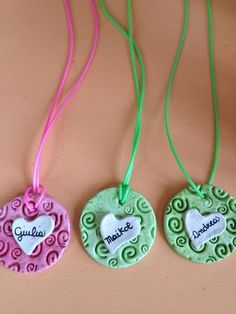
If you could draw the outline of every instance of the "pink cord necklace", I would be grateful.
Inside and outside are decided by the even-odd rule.
[[[42,134],[35,160],[33,175],[32,185],[27,188],[24,194],[15,198],[2,207],[0,211],[0,230],[1,234],[0,243],[0,262],[11,270],[23,273],[31,273],[44,270],[51,266],[61,258],[69,242],[70,236],[70,220],[68,215],[66,209],[53,198],[45,193],[45,187],[39,182],[40,168],[40,163],[44,146],[48,136],[59,116],[80,87],[92,63],[97,47],[99,31],[98,17],[95,0],[89,0],[90,7],[92,12],[94,31],[92,46],[86,62],[78,79],[73,86],[61,100],[63,89],[71,67],[74,50],[74,35],[72,19],[69,3],[69,0],[63,0],[69,37],[69,50],[65,67],[52,103],[49,112]]]

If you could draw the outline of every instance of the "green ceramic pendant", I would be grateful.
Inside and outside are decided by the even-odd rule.
[[[200,263],[213,263],[223,259],[235,251],[236,247],[236,200],[230,194],[219,188],[211,185],[201,185],[200,189],[206,196],[205,200],[201,198],[190,188],[184,189],[172,198],[166,209],[164,219],[164,228],[167,240],[173,249],[179,254],[193,262]],[[188,228],[186,217],[186,213],[197,214],[195,223],[190,221],[190,227]],[[205,240],[205,242],[198,246],[193,242],[208,236],[209,240]],[[219,235],[214,236],[214,232]],[[200,217],[200,221],[196,220]]]
[[[143,196],[131,189],[127,199],[124,205],[120,205],[117,193],[117,188],[109,188],[100,192],[91,199],[84,207],[80,220],[80,226],[82,242],[86,250],[93,259],[99,263],[112,268],[122,268],[130,266],[140,261],[149,251],[154,241],[156,233],[156,222],[155,215],[151,206]],[[104,219],[105,216],[108,220],[108,230],[109,228],[109,224],[124,222],[125,226],[118,225],[114,228],[115,232],[109,236],[109,244],[115,244],[116,241],[120,241],[127,230],[127,234],[133,227],[128,220],[133,221],[138,225],[137,228],[138,235],[115,248],[108,250],[109,246],[108,245],[102,236],[105,231],[101,229],[101,224],[102,220],[106,229],[107,224]]]

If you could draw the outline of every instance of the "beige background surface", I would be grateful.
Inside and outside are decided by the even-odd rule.
[[[49,139],[43,156],[41,178],[49,193],[60,201],[67,208],[73,223],[72,240],[64,257],[48,271],[32,276],[25,276],[11,272],[3,267],[0,268],[0,313],[198,313],[235,313],[236,254],[219,263],[209,266],[192,264],[172,251],[165,240],[162,224],[163,212],[170,197],[184,187],[186,183],[170,152],[165,135],[163,121],[163,101],[168,75],[180,32],[183,14],[183,0],[134,0],[134,10],[135,36],[145,59],[147,74],[147,80],[142,139],[132,180],[132,187],[146,196],[152,204],[158,219],[158,235],[150,254],[136,266],[118,271],[107,269],[95,263],[82,248],[77,226],[83,204],[100,189],[118,184],[123,176],[129,156],[135,115],[135,99],[130,66],[127,42],[104,18],[100,11],[101,33],[100,42],[94,64],[82,88],[58,122]],[[2,205],[25,189],[31,182],[33,163],[41,129],[44,121],[64,63],[67,49],[67,35],[62,0],[0,0],[0,167],[1,171],[0,196]],[[171,122],[175,142],[187,168],[196,182],[206,182],[213,148],[212,107],[209,75],[206,8],[204,0],[190,0],[190,22],[187,40],[176,78],[171,105]],[[219,163],[215,184],[236,195],[236,144],[235,137],[236,101],[235,58],[236,2],[232,0],[213,0],[216,68],[221,124],[221,146]],[[71,85],[81,68],[89,48],[91,35],[91,17],[87,0],[71,0],[76,36],[76,51],[71,75],[67,86]],[[126,26],[126,1],[122,0],[108,1],[108,6],[122,25]]]

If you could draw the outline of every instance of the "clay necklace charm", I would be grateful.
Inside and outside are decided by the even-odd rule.
[[[134,137],[133,147],[130,161],[123,182],[117,187],[110,188],[103,190],[88,201],[82,212],[80,220],[80,226],[82,242],[89,255],[99,263],[112,268],[121,268],[130,266],[140,261],[149,251],[154,241],[156,233],[156,219],[152,208],[148,201],[139,193],[131,189],[129,184],[133,169],[136,154],[140,138],[142,113],[144,97],[145,81],[145,72],[144,65],[141,53],[133,39],[131,1],[127,0],[128,6],[128,31],[124,30],[113,18],[106,8],[103,0],[100,0],[100,5],[105,15],[116,28],[128,39],[130,51],[133,72],[133,76],[136,89],[137,105],[137,116]],[[141,76],[139,80],[136,61],[139,63]]]
[[[32,186],[26,189],[25,193],[13,199],[0,209],[0,262],[11,270],[23,273],[32,273],[44,270],[56,263],[62,256],[68,244],[70,237],[70,221],[66,209],[58,202],[53,198],[45,193],[45,189],[43,185],[39,183],[39,166],[43,148],[49,133],[61,112],[78,89],[92,62],[96,49],[98,37],[98,20],[96,8],[94,0],[90,0],[90,5],[93,17],[95,31],[94,35],[92,48],[86,63],[79,78],[63,99],[61,99],[63,88],[71,66],[74,49],[74,35],[71,14],[69,4],[69,0],[64,0],[64,5],[69,36],[69,51],[65,68],[50,109],[49,113],[41,138],[34,165],[33,181]]]
[[[165,122],[167,135],[171,150],[182,172],[190,185],[172,198],[169,203],[166,209],[164,219],[164,228],[167,240],[172,248],[179,254],[193,262],[202,263],[213,263],[221,260],[232,253],[236,248],[236,201],[230,194],[219,188],[212,185],[217,166],[219,145],[219,123],[217,101],[214,64],[213,35],[213,28],[211,6],[211,1],[207,0],[209,37],[209,53],[214,115],[215,129],[215,146],[213,163],[209,179],[207,184],[196,185],[189,175],[181,161],[172,140],[169,124],[169,103],[172,86],[177,66],[183,47],[186,35],[188,23],[189,5],[189,1],[185,0],[185,11],[183,27],[177,51],[169,78],[165,102]]]

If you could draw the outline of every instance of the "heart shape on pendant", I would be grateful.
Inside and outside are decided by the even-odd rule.
[[[12,232],[15,240],[20,247],[27,255],[31,255],[35,248],[39,244],[43,241],[53,232],[54,228],[54,222],[53,218],[47,215],[43,215],[38,217],[34,220],[30,222],[27,221],[23,218],[19,218],[15,219],[12,225]]]
[[[226,222],[224,216],[218,212],[214,212],[206,216],[201,215],[197,209],[189,209],[185,215],[184,220],[186,231],[194,247],[198,248],[209,240],[223,233],[226,227]]]
[[[102,220],[100,225],[100,229],[101,235],[105,244],[107,248],[112,254],[116,252],[119,247],[123,244],[135,238],[139,234],[141,230],[141,226],[139,221],[140,220],[133,216],[128,216],[122,219],[117,219],[112,213],[108,213]]]

